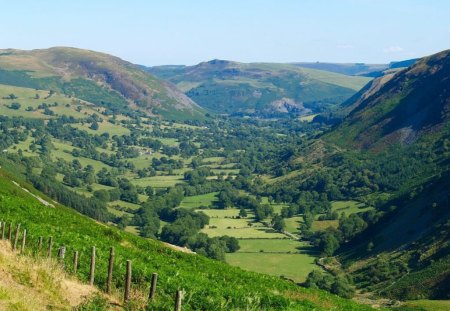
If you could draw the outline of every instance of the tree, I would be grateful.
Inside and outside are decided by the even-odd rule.
[[[9,105],[9,108],[15,110],[19,110],[21,106],[21,104],[16,102],[12,103]]]
[[[99,129],[99,125],[98,125],[97,121],[93,121],[90,127],[89,128],[93,130],[97,130]]]
[[[283,218],[279,215],[275,215],[272,220],[272,225],[274,230],[281,232],[285,231],[285,222]]]
[[[248,216],[247,211],[243,208],[241,208],[239,212],[239,217],[244,218],[246,218]]]

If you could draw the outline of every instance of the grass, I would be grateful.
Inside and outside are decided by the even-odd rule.
[[[162,144],[169,146],[178,146],[179,144],[178,140],[175,138],[158,138],[159,142],[160,140]]]
[[[109,248],[114,246],[116,255],[114,274],[114,286],[121,286],[123,278],[125,260],[133,260],[133,289],[141,292],[143,298],[148,290],[149,280],[153,272],[159,272],[158,293],[152,307],[157,310],[171,310],[173,306],[173,295],[176,290],[182,288],[186,293],[183,306],[184,310],[307,310],[315,309],[324,310],[334,306],[336,310],[364,310],[368,308],[317,290],[309,290],[298,287],[291,283],[269,276],[245,271],[201,256],[182,253],[168,248],[158,241],[140,238],[134,235],[94,221],[75,212],[71,209],[59,205],[55,208],[45,207],[34,198],[11,182],[12,176],[0,169],[0,214],[2,220],[16,224],[20,222],[28,232],[28,244],[30,249],[35,245],[39,236],[54,237],[54,252],[62,245],[66,245],[68,255],[77,249],[80,253],[80,263],[78,275],[83,282],[87,282],[89,267],[89,251],[94,244],[97,248],[96,285],[103,287],[105,283]],[[44,199],[50,200],[19,179],[20,184]],[[66,256],[66,266],[70,267],[71,256]]]
[[[61,266],[55,262],[51,262],[45,259],[34,259],[30,257],[23,256],[19,256],[11,251],[10,244],[6,241],[0,241],[0,262],[2,267],[0,281],[0,310],[33,310],[40,311],[52,309],[55,310],[71,310],[75,307],[84,302],[84,300],[95,292],[95,288],[81,283],[71,278],[62,271]]]
[[[311,115],[300,116],[298,119],[298,120],[306,122],[311,122],[317,114],[309,114]]]
[[[108,165],[102,162],[83,157],[74,157],[70,152],[76,147],[74,147],[67,143],[54,139],[53,138],[52,142],[56,149],[51,150],[51,156],[54,161],[58,158],[61,158],[68,162],[72,162],[75,159],[79,160],[79,161],[83,167],[88,165],[92,165],[95,171],[98,171],[103,168],[110,169],[112,168]]]
[[[132,203],[119,200],[115,201],[113,201],[108,203],[109,206],[113,207],[118,205],[119,206],[128,209],[137,210],[140,206],[140,205]]]
[[[164,155],[158,152],[154,152],[156,153],[149,154],[145,154],[138,156],[140,157],[128,159],[128,161],[134,165],[137,169],[143,169],[151,167],[153,157],[154,158],[160,158]]]
[[[328,228],[329,227],[337,228],[339,225],[339,220],[325,220],[321,221],[315,220],[312,224],[311,229],[313,232],[322,231]]]
[[[79,124],[71,125],[76,128],[87,131],[89,134],[93,134],[100,135],[104,133],[108,133],[112,136],[116,135],[120,136],[124,135],[128,135],[130,134],[130,130],[120,125],[113,124],[104,120],[103,122],[99,123],[98,122],[99,127],[97,130],[93,130],[89,128],[91,124],[87,123],[83,124]]]
[[[209,216],[210,220],[209,226],[205,227],[202,231],[212,237],[227,235],[238,238],[252,238],[263,239],[283,238],[287,237],[283,234],[276,232],[260,223],[255,223],[250,212],[248,218],[237,218],[240,210],[236,208],[224,209],[226,210],[214,209],[202,209],[201,211]]]
[[[283,276],[297,282],[302,282],[306,280],[307,274],[318,267],[314,263],[314,257],[308,255],[298,254],[281,254],[259,253],[236,253],[226,254],[226,262],[234,266],[238,266],[246,270],[258,272],[276,276]]]
[[[180,207],[190,209],[195,209],[200,207],[201,206],[209,206],[213,205],[216,200],[216,196],[219,192],[211,192],[213,193],[209,193],[201,195],[186,197],[183,200],[180,205]]]
[[[348,201],[331,201],[332,207],[332,211],[338,212],[339,214],[344,213],[346,216],[371,210],[374,207],[366,206],[362,203],[355,201],[350,200]],[[318,231],[322,231],[330,227],[337,228],[339,225],[339,220],[325,220],[321,221],[317,220],[314,220],[311,228],[314,232]],[[315,217],[317,218],[320,216],[318,215]]]
[[[37,110],[38,106],[43,103],[50,105],[56,102],[58,106],[48,108],[58,115],[62,115],[71,116],[75,118],[86,118],[86,115],[99,114],[90,103],[85,102],[75,98],[71,98],[59,93],[54,94],[49,98],[45,98],[49,95],[49,91],[40,90],[36,90],[32,88],[20,87],[0,84],[0,114],[4,114],[9,116],[13,116],[30,118],[49,119],[54,117],[43,114],[43,110]],[[20,109],[15,110],[5,107],[13,102],[17,102],[21,104]],[[14,99],[3,99],[13,93],[18,98]],[[27,111],[27,107],[32,107],[35,111]],[[79,113],[76,109],[79,106],[83,107]],[[40,98],[35,98],[37,94]]]
[[[165,176],[160,176],[148,177],[137,179],[131,180],[132,183],[137,186],[141,186],[143,187],[150,186],[156,188],[163,188],[172,187],[179,183],[183,183],[183,176],[179,175],[163,175]]]
[[[239,242],[240,248],[239,252],[259,252],[262,250],[265,252],[279,252],[286,253],[290,252],[295,253],[300,251],[299,247],[305,246],[303,242],[301,242],[289,239],[240,239]]]
[[[429,311],[445,311],[450,310],[450,300],[418,300],[414,301],[409,301],[405,302],[405,305],[409,307],[417,308]]]
[[[347,201],[332,201],[332,211],[336,211],[340,214],[344,212],[346,216],[348,216],[352,214],[363,212],[373,209],[373,207],[368,207],[366,206],[362,203],[356,201],[352,201],[351,200]]]
[[[229,264],[253,271],[279,276],[282,275],[297,282],[301,282],[305,280],[307,274],[317,267],[314,263],[315,258],[315,254],[311,252],[311,247],[305,243],[290,239],[286,235],[276,232],[260,223],[254,223],[252,213],[249,213],[249,217],[243,219],[235,218],[239,212],[237,208],[223,210],[213,209],[200,210],[210,216],[210,224],[201,231],[212,237],[226,235],[239,238],[240,250],[236,253],[226,254],[226,260]],[[302,217],[295,217],[290,220],[299,219]],[[277,206],[281,209],[282,203]]]
[[[294,234],[299,233],[299,227],[302,222],[303,224],[303,216],[293,216],[295,217],[287,218],[285,220],[286,227],[286,231],[287,231]]]

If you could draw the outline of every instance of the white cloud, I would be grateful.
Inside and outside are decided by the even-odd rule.
[[[391,47],[384,48],[383,51],[385,53],[397,53],[405,51],[402,47],[398,46],[389,46]]]

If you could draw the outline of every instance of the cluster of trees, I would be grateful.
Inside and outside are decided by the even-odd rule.
[[[272,206],[269,204],[261,204],[261,197],[256,197],[245,195],[241,195],[237,190],[230,188],[225,188],[224,190],[220,191],[218,195],[217,206],[224,209],[234,206],[240,209],[249,209],[254,212],[256,221],[261,221],[273,215],[274,211]]]
[[[315,270],[308,274],[307,280],[304,282],[305,287],[312,288],[317,288],[328,291],[339,296],[346,298],[352,298],[355,292],[354,288],[352,284],[352,280],[350,277],[341,275],[334,275],[327,273],[323,273],[317,270]]]
[[[370,225],[376,223],[382,216],[384,212],[372,210],[367,212],[349,215],[348,217],[344,214],[341,215],[339,219],[339,224],[338,228],[334,228],[330,227],[325,230],[314,233],[308,231],[304,231],[305,237],[309,238],[316,247],[321,251],[322,255],[328,256],[332,256],[341,245],[351,240],[366,229]],[[367,248],[373,249],[373,242],[371,242],[371,246]]]

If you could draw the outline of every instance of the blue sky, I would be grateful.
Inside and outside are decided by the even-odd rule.
[[[428,55],[450,47],[450,1],[442,0],[225,0],[130,0],[126,1],[104,0],[39,0],[23,0],[2,2],[0,47],[25,49],[44,48],[55,46],[71,46],[106,52],[136,63],[147,65],[176,64],[193,64],[215,58],[249,62],[265,61],[270,62],[312,61],[381,63]]]

